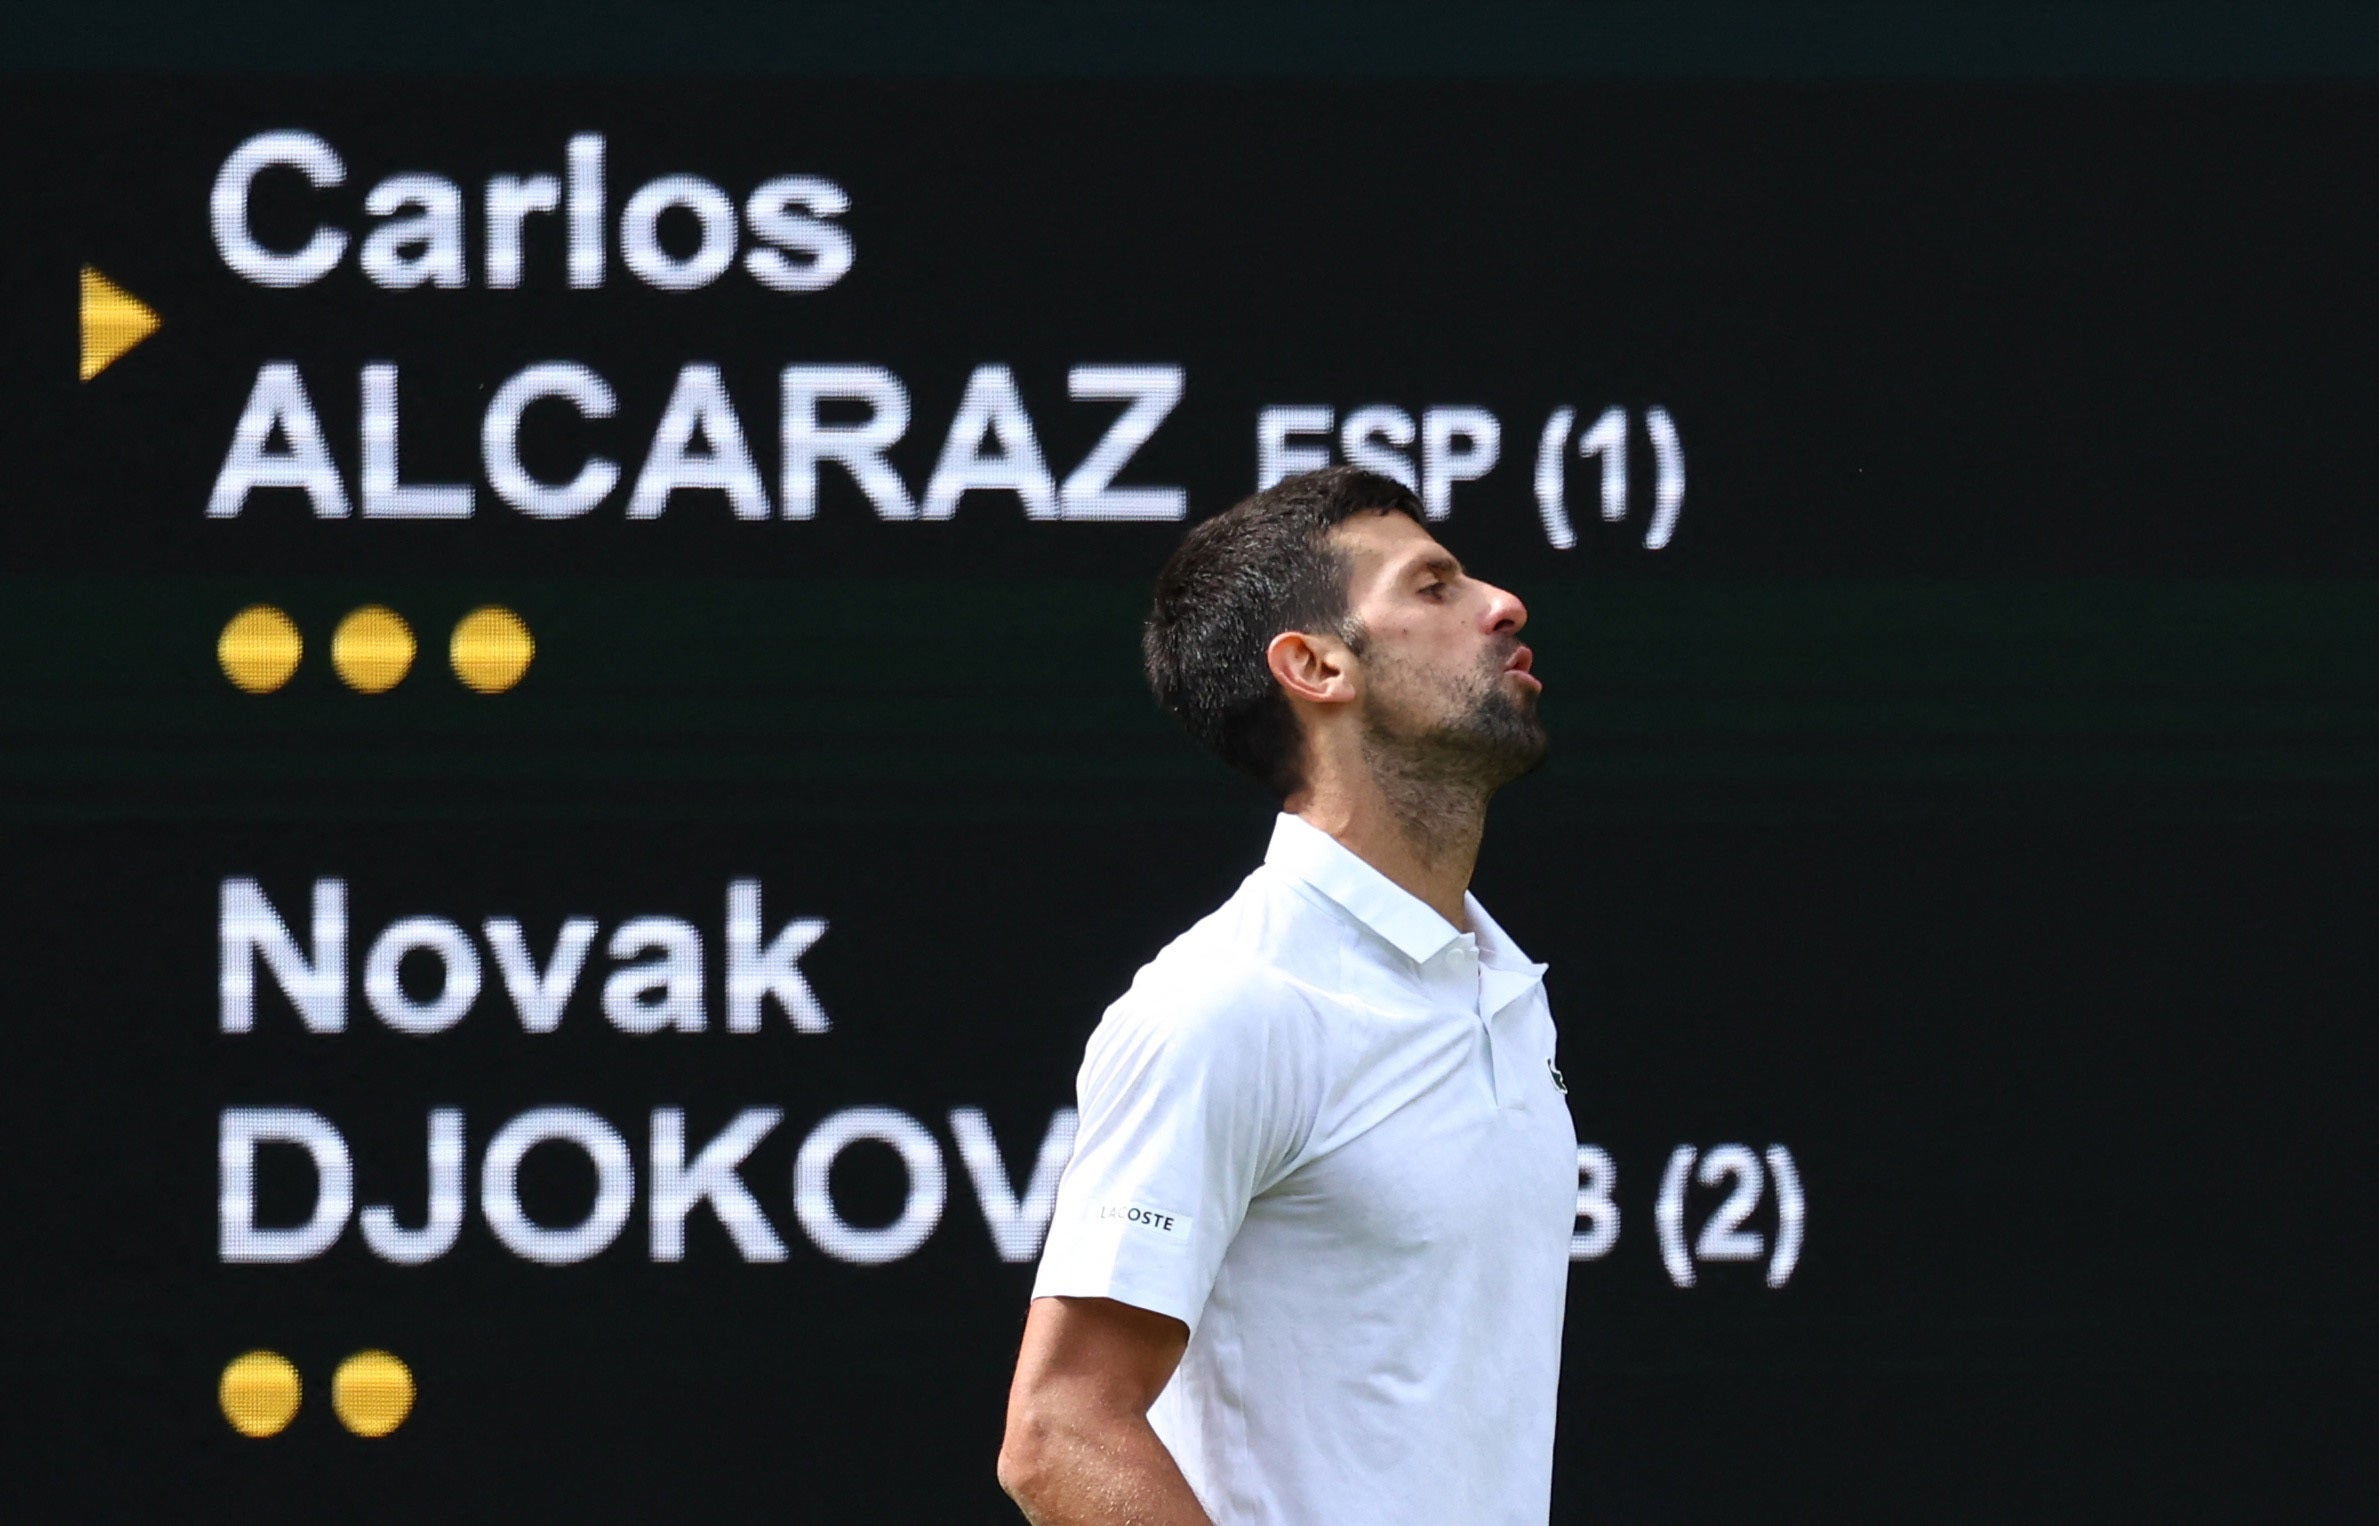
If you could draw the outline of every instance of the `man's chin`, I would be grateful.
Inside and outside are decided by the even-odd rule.
[[[1514,781],[1542,767],[1550,756],[1550,740],[1541,728],[1534,731],[1529,745],[1513,749],[1500,760],[1507,765],[1497,783],[1497,787]]]
[[[1534,691],[1527,685],[1491,683],[1482,691],[1474,691],[1470,708],[1449,723],[1406,730],[1398,725],[1392,711],[1378,711],[1367,717],[1370,743],[1386,756],[1399,758],[1410,773],[1491,791],[1541,767],[1549,754],[1549,737],[1537,713]]]
[[[1531,704],[1500,707],[1480,717],[1470,732],[1479,777],[1498,788],[1541,767],[1550,753],[1550,737]]]

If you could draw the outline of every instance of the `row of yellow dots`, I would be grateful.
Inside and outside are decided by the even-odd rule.
[[[332,664],[342,681],[361,694],[387,693],[408,675],[418,648],[412,631],[400,615],[384,606],[369,603],[346,614],[330,639]],[[296,625],[282,609],[258,603],[240,611],[225,625],[217,644],[218,661],[231,684],[250,694],[271,693],[287,683],[298,667],[305,646]],[[449,643],[449,662],[459,682],[481,694],[501,693],[521,681],[536,650],[526,625],[515,612],[498,604],[473,609],[456,624]]]
[[[407,1419],[416,1397],[412,1373],[400,1359],[382,1350],[364,1350],[346,1358],[335,1371],[332,1382],[332,1408],[343,1425],[356,1435],[374,1439],[388,1435]],[[238,1433],[255,1439],[274,1436],[287,1427],[300,1407],[302,1387],[295,1365],[275,1351],[255,1350],[235,1358],[225,1367],[218,1387],[218,1401],[227,1420]]]

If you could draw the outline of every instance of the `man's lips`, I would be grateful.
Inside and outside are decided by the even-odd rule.
[[[1517,674],[1526,679],[1531,686],[1541,689],[1544,685],[1532,673],[1533,654],[1529,647],[1521,644],[1514,652],[1503,670],[1506,674]]]

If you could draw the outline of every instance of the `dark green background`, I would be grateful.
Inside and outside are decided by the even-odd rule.
[[[2379,21],[2368,6],[2331,0],[2259,5],[2230,0],[1687,0],[1668,5],[1642,0],[1489,0],[1458,6],[1409,0],[1199,4],[1184,0],[1067,0],[979,5],[958,0],[840,1],[778,6],[704,0],[684,5],[445,0],[387,5],[313,5],[247,0],[194,12],[148,0],[30,1],[10,8],[9,61],[42,68],[466,70],[518,73],[683,71],[801,76],[1005,75],[1038,78],[1472,78],[2113,79],[2198,80],[2362,78],[2379,68]]]

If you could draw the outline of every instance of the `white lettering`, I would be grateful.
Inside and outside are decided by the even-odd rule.
[[[335,187],[345,180],[345,168],[335,150],[322,138],[305,131],[273,131],[254,135],[238,145],[220,168],[209,197],[210,225],[216,247],[228,268],[249,281],[268,287],[286,289],[308,285],[326,275],[341,259],[349,241],[345,232],[318,225],[299,249],[288,254],[269,250],[256,241],[249,225],[249,203],[255,179],[266,167],[296,168],[313,188]]]
[[[531,1110],[514,1117],[491,1139],[481,1166],[481,1207],[490,1229],[509,1250],[529,1260],[551,1265],[575,1264],[602,1252],[616,1239],[633,1208],[634,1170],[626,1143],[603,1119],[579,1108],[551,1107]],[[573,1144],[595,1165],[598,1193],[585,1221],[563,1229],[541,1225],[530,1219],[518,1199],[518,1171],[529,1149],[547,1142]]]
[[[418,1230],[400,1227],[392,1209],[382,1204],[364,1207],[357,1220],[364,1242],[379,1258],[400,1265],[420,1265],[436,1259],[451,1249],[459,1237],[465,1209],[463,1116],[459,1109],[443,1108],[431,1111],[428,1128],[428,1189],[425,1222]]]
[[[746,445],[744,433],[716,365],[698,364],[683,367],[626,510],[630,519],[658,518],[672,492],[682,488],[724,490],[738,519],[766,520],[771,514],[763,483]],[[705,448],[697,454],[689,449],[698,430]]]
[[[561,212],[565,229],[569,288],[598,290],[607,280],[611,238],[635,277],[659,291],[690,291],[711,285],[737,262],[760,287],[787,294],[825,290],[849,274],[855,263],[853,236],[839,220],[851,210],[851,197],[836,181],[815,175],[778,175],[755,186],[739,205],[724,187],[698,174],[674,173],[651,180],[631,193],[611,228],[606,138],[582,131],[567,139],[564,174],[494,174],[481,186],[481,275],[490,290],[516,290],[524,283],[528,220]],[[330,274],[356,243],[353,232],[317,221],[295,249],[269,247],[256,231],[256,184],[268,171],[293,171],[314,191],[344,185],[349,170],[330,143],[308,130],[277,130],[255,134],[239,144],[220,165],[211,187],[207,212],[214,245],[226,266],[245,280],[278,290],[308,286]],[[410,171],[385,176],[364,195],[363,212],[380,223],[362,238],[356,261],[365,278],[384,290],[455,289],[470,284],[465,187],[442,173]],[[685,213],[695,234],[691,250],[680,255],[661,232],[674,213]]]
[[[922,1245],[938,1223],[946,1200],[946,1177],[939,1146],[923,1125],[905,1113],[884,1107],[855,1107],[830,1115],[805,1138],[795,1158],[795,1211],[805,1231],[819,1248],[835,1258],[860,1265],[879,1265],[905,1258]],[[830,1194],[829,1179],[834,1162],[845,1149],[864,1140],[887,1144],[899,1154],[908,1180],[902,1212],[890,1223],[880,1227],[854,1226],[844,1219]]]
[[[317,879],[312,888],[313,956],[301,952],[288,928],[253,878],[237,877],[221,881],[219,900],[219,1028],[224,1033],[249,1033],[254,1023],[255,959],[260,952],[269,971],[310,1032],[336,1034],[346,1027],[346,884],[340,879]]]
[[[594,920],[581,917],[565,920],[557,934],[554,950],[544,971],[539,971],[530,955],[520,923],[512,918],[489,918],[481,928],[525,1032],[550,1033],[559,1026],[567,1001],[573,992],[598,928]]]
[[[317,1113],[296,1108],[230,1108],[219,1116],[219,1259],[226,1263],[289,1263],[311,1259],[329,1249],[342,1232],[352,1209],[353,1169],[346,1143],[336,1129]],[[316,1179],[314,1203],[306,1222],[291,1228],[269,1228],[256,1225],[254,1193],[256,1147],[263,1143],[293,1144],[305,1149],[312,1161]]]
[[[316,518],[344,518],[350,514],[349,501],[296,364],[273,361],[262,366],[235,429],[235,437],[210,494],[207,510],[209,518],[237,517],[252,491],[264,487],[294,487],[306,492]],[[288,444],[285,452],[266,449],[276,430]]]
[[[1427,519],[1444,520],[1451,512],[1453,489],[1456,483],[1478,480],[1493,468],[1500,456],[1500,422],[1493,413],[1484,408],[1443,406],[1426,409],[1422,415],[1421,494]]]
[[[853,267],[854,253],[850,232],[829,220],[849,210],[849,196],[834,182],[807,176],[790,176],[765,181],[746,199],[745,216],[753,237],[765,247],[754,248],[744,256],[744,269],[764,286],[783,292],[817,291],[832,285]]]
[[[496,176],[487,181],[484,192],[485,232],[484,267],[487,286],[498,290],[519,287],[523,268],[522,228],[529,215],[554,212],[561,204],[562,184],[549,174],[526,177]]]
[[[792,366],[781,375],[781,515],[790,521],[814,518],[821,462],[833,461],[847,468],[882,520],[913,521],[918,512],[905,483],[884,459],[884,452],[903,437],[912,418],[909,394],[898,378],[883,368],[860,366]],[[868,418],[853,424],[829,425],[820,419],[820,403],[829,400],[862,402],[869,408]]]
[[[1569,1257],[1574,1261],[1599,1259],[1609,1252],[1617,1240],[1621,1225],[1620,1210],[1613,1196],[1616,1183],[1616,1167],[1610,1154],[1599,1146],[1580,1144],[1576,1150],[1577,1177],[1576,1218],[1585,1228],[1572,1234]]]
[[[430,174],[401,174],[382,180],[366,195],[365,212],[385,219],[410,206],[417,214],[385,223],[365,239],[358,263],[369,279],[384,289],[401,290],[432,284],[443,289],[466,286],[462,194],[450,180]]]
[[[986,1116],[980,1109],[964,1107],[952,1110],[948,1119],[999,1257],[1008,1264],[1031,1262],[1039,1255],[1055,1203],[1059,1181],[1072,1152],[1079,1117],[1073,1108],[1060,1109],[1054,1114],[1040,1146],[1025,1192],[1019,1197],[1012,1184]]]
[[[973,370],[921,505],[923,519],[951,519],[961,496],[970,491],[1013,491],[1022,499],[1027,519],[1044,520],[1058,518],[1057,490],[1008,366],[987,364]],[[987,436],[996,441],[998,452],[985,455],[983,448]]]
[[[645,963],[623,966],[608,976],[603,993],[604,1016],[621,1032],[647,1035],[671,1028],[684,1032],[701,1032],[705,1026],[701,940],[695,928],[680,919],[656,916],[631,919],[616,929],[607,947],[611,958],[620,959],[651,950],[657,957]]]
[[[517,454],[520,419],[530,403],[549,398],[564,400],[587,418],[609,418],[617,407],[611,386],[585,366],[567,362],[546,362],[526,368],[503,383],[489,403],[482,427],[482,458],[488,480],[499,498],[524,513],[539,519],[571,518],[594,509],[616,486],[622,473],[615,461],[591,455],[570,482],[556,485],[532,477]]]
[[[1060,488],[1061,515],[1069,520],[1176,521],[1187,517],[1187,491],[1179,486],[1114,488],[1112,482],[1178,404],[1184,388],[1184,370],[1174,366],[1076,366],[1068,372],[1069,397],[1078,400],[1124,400],[1128,405]]]
[[[670,291],[693,290],[712,283],[734,260],[738,238],[735,208],[726,193],[714,184],[697,176],[681,174],[654,179],[633,193],[623,211],[621,230],[622,258],[632,272],[654,288]],[[694,252],[682,261],[672,256],[659,240],[658,225],[662,214],[675,207],[692,212],[700,227],[700,240]]]
[[[1290,444],[1293,438],[1328,435],[1334,419],[1334,409],[1315,406],[1281,406],[1264,408],[1259,415],[1257,485],[1258,492],[1270,488],[1288,476],[1329,466],[1332,460],[1327,447]]]
[[[823,919],[805,918],[787,922],[764,948],[759,944],[762,931],[760,884],[755,878],[733,881],[728,889],[726,1005],[728,1029],[739,1034],[759,1032],[764,1002],[774,999],[798,1031],[815,1034],[830,1031],[830,1021],[798,967],[798,959],[816,943],[828,926]]]
[[[394,364],[376,363],[361,368],[362,511],[365,518],[400,519],[458,519],[470,517],[474,508],[474,492],[469,484],[402,484],[398,475],[398,373]]]
[[[567,261],[569,287],[576,289],[594,289],[603,286],[607,267],[604,229],[606,196],[604,177],[606,142],[600,134],[578,134],[568,140],[566,158],[568,254]]]
[[[690,1168],[685,1165],[685,1127],[682,1109],[655,1109],[651,1125],[652,1182],[649,1209],[651,1258],[657,1262],[679,1262],[685,1255],[685,1220],[694,1205],[707,1199],[746,1262],[782,1262],[789,1254],[738,1173],[738,1167],[783,1115],[775,1108],[745,1108],[701,1150]]]
[[[462,929],[441,917],[415,916],[392,922],[375,940],[367,956],[364,979],[365,996],[374,1013],[393,1030],[423,1037],[444,1031],[460,1020],[480,992],[483,978],[476,951]],[[417,950],[435,955],[442,969],[438,995],[427,1001],[415,1001],[403,988],[398,972],[404,956]]]
[[[1340,446],[1347,462],[1362,469],[1383,475],[1417,492],[1418,480],[1412,460],[1400,448],[1409,447],[1417,436],[1413,417],[1402,409],[1382,404],[1358,408],[1347,415],[1340,428]]]

